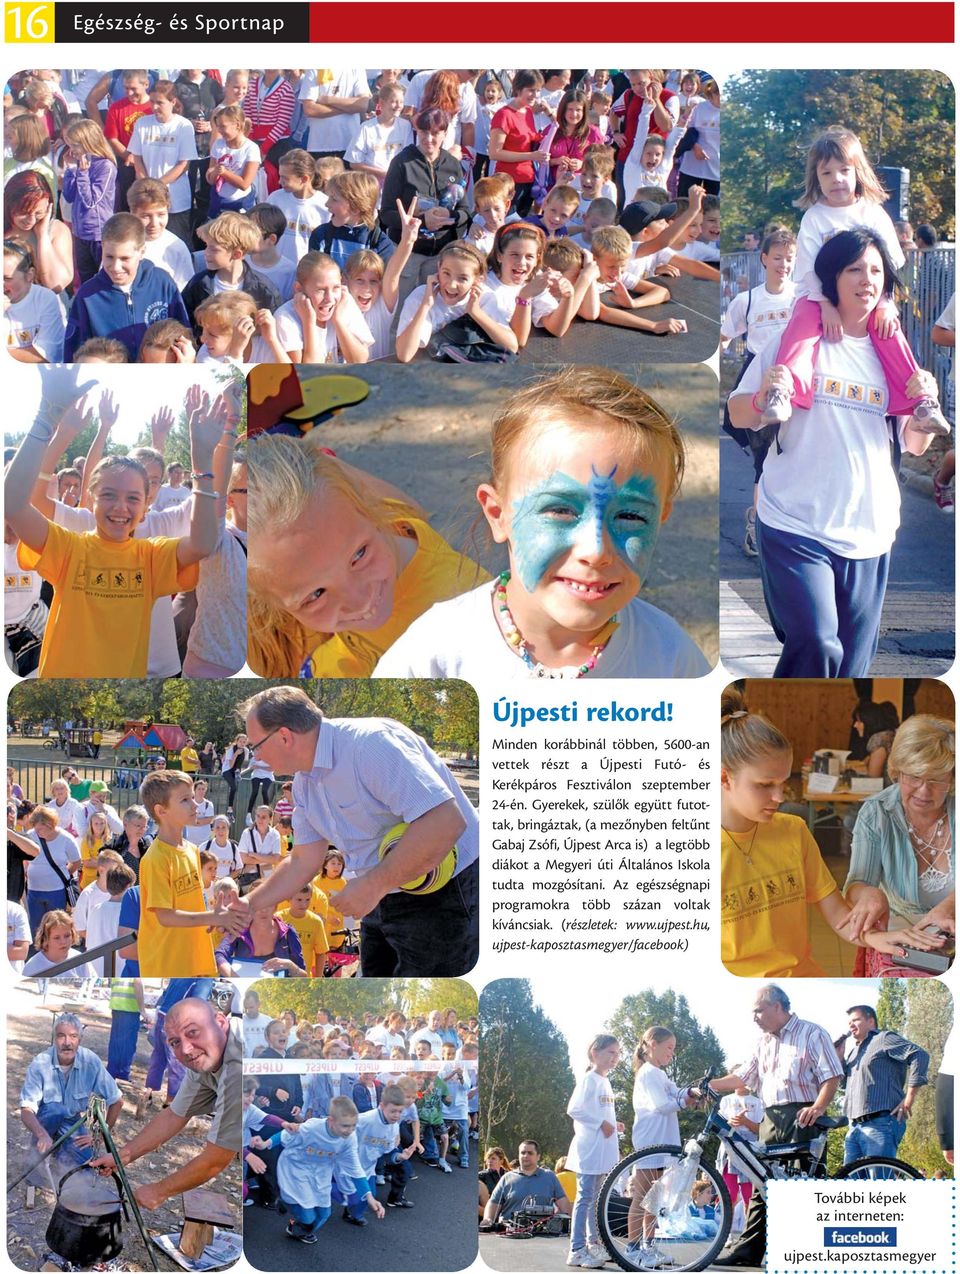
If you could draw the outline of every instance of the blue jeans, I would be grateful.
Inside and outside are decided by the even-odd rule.
[[[108,1047],[107,1072],[115,1079],[129,1080],[132,1062],[136,1053],[140,1023],[140,1012],[113,1010]]]
[[[35,937],[38,928],[43,917],[47,912],[64,909],[66,905],[66,893],[63,887],[50,891],[27,890],[27,907],[31,933],[31,938]]]
[[[596,1212],[597,1200],[605,1174],[586,1174],[578,1173],[576,1198],[573,1207],[571,1220],[570,1241],[571,1252],[580,1252],[589,1244],[598,1244],[600,1241],[596,1223]]]
[[[757,534],[764,598],[775,633],[784,646],[773,676],[821,678],[867,676],[876,653],[889,566],[889,554],[861,560],[841,557],[816,540],[770,528],[757,520]]]
[[[444,1125],[432,1125],[425,1123],[421,1123],[420,1130],[420,1140],[423,1147],[423,1155],[426,1160],[439,1160],[439,1148],[436,1134],[442,1133]]]
[[[54,1142],[75,1123],[81,1112],[71,1112],[61,1103],[53,1103],[41,1102],[36,1116],[44,1130]],[[56,1157],[77,1164],[85,1163],[92,1158],[92,1147],[78,1147],[75,1143],[76,1137],[82,1133],[78,1130],[73,1136],[58,1149]]]
[[[895,1158],[906,1129],[906,1120],[901,1120],[891,1115],[883,1115],[863,1123],[852,1126],[846,1134],[844,1144],[844,1166],[858,1159],[876,1156]]]

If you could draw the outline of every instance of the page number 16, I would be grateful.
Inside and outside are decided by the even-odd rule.
[[[22,42],[54,42],[54,3],[21,4],[8,2],[5,6],[5,39],[7,43]]]

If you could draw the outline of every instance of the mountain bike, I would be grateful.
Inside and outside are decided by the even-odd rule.
[[[706,1155],[710,1139],[716,1136],[724,1146],[731,1166],[753,1184],[755,1190],[764,1190],[768,1181],[780,1179],[827,1179],[826,1152],[828,1131],[847,1126],[847,1118],[823,1116],[814,1124],[817,1135],[811,1141],[764,1145],[746,1140],[719,1112],[720,1096],[708,1087],[715,1072],[709,1071],[692,1090],[709,1111],[702,1130],[683,1145],[647,1146],[626,1157],[607,1175],[598,1198],[597,1219],[600,1235],[612,1259],[625,1271],[668,1270],[675,1274],[706,1269],[721,1252],[730,1234],[734,1208],[717,1166]],[[870,1156],[845,1165],[831,1177],[837,1180],[913,1180],[923,1175],[903,1160]],[[709,1221],[690,1214],[691,1189],[697,1180],[709,1182],[716,1197],[715,1220]]]

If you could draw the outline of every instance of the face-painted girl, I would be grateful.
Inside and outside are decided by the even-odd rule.
[[[637,594],[648,571],[660,527],[669,515],[672,495],[672,467],[667,449],[650,449],[647,462],[638,462],[636,440],[624,424],[586,409],[575,424],[559,420],[542,425],[535,438],[515,444],[498,490],[491,485],[481,486],[477,494],[497,542],[508,542],[512,575],[506,589],[511,612],[523,635],[550,634],[554,643],[568,633],[571,641],[589,641]]]

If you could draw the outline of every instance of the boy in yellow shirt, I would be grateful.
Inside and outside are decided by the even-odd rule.
[[[315,890],[309,882],[293,895],[287,907],[278,913],[279,919],[292,927],[300,940],[307,976],[322,976],[325,955],[329,949],[325,928],[325,917],[310,908]],[[328,901],[321,891],[320,895],[325,905]]]
[[[157,836],[140,862],[141,918],[138,942],[141,977],[217,976],[211,928],[215,926],[232,933],[240,931],[245,924],[223,904],[208,911],[203,893],[198,846],[184,839],[183,831],[195,818],[192,779],[182,771],[164,770],[149,775],[140,786],[140,800],[159,827]]]

